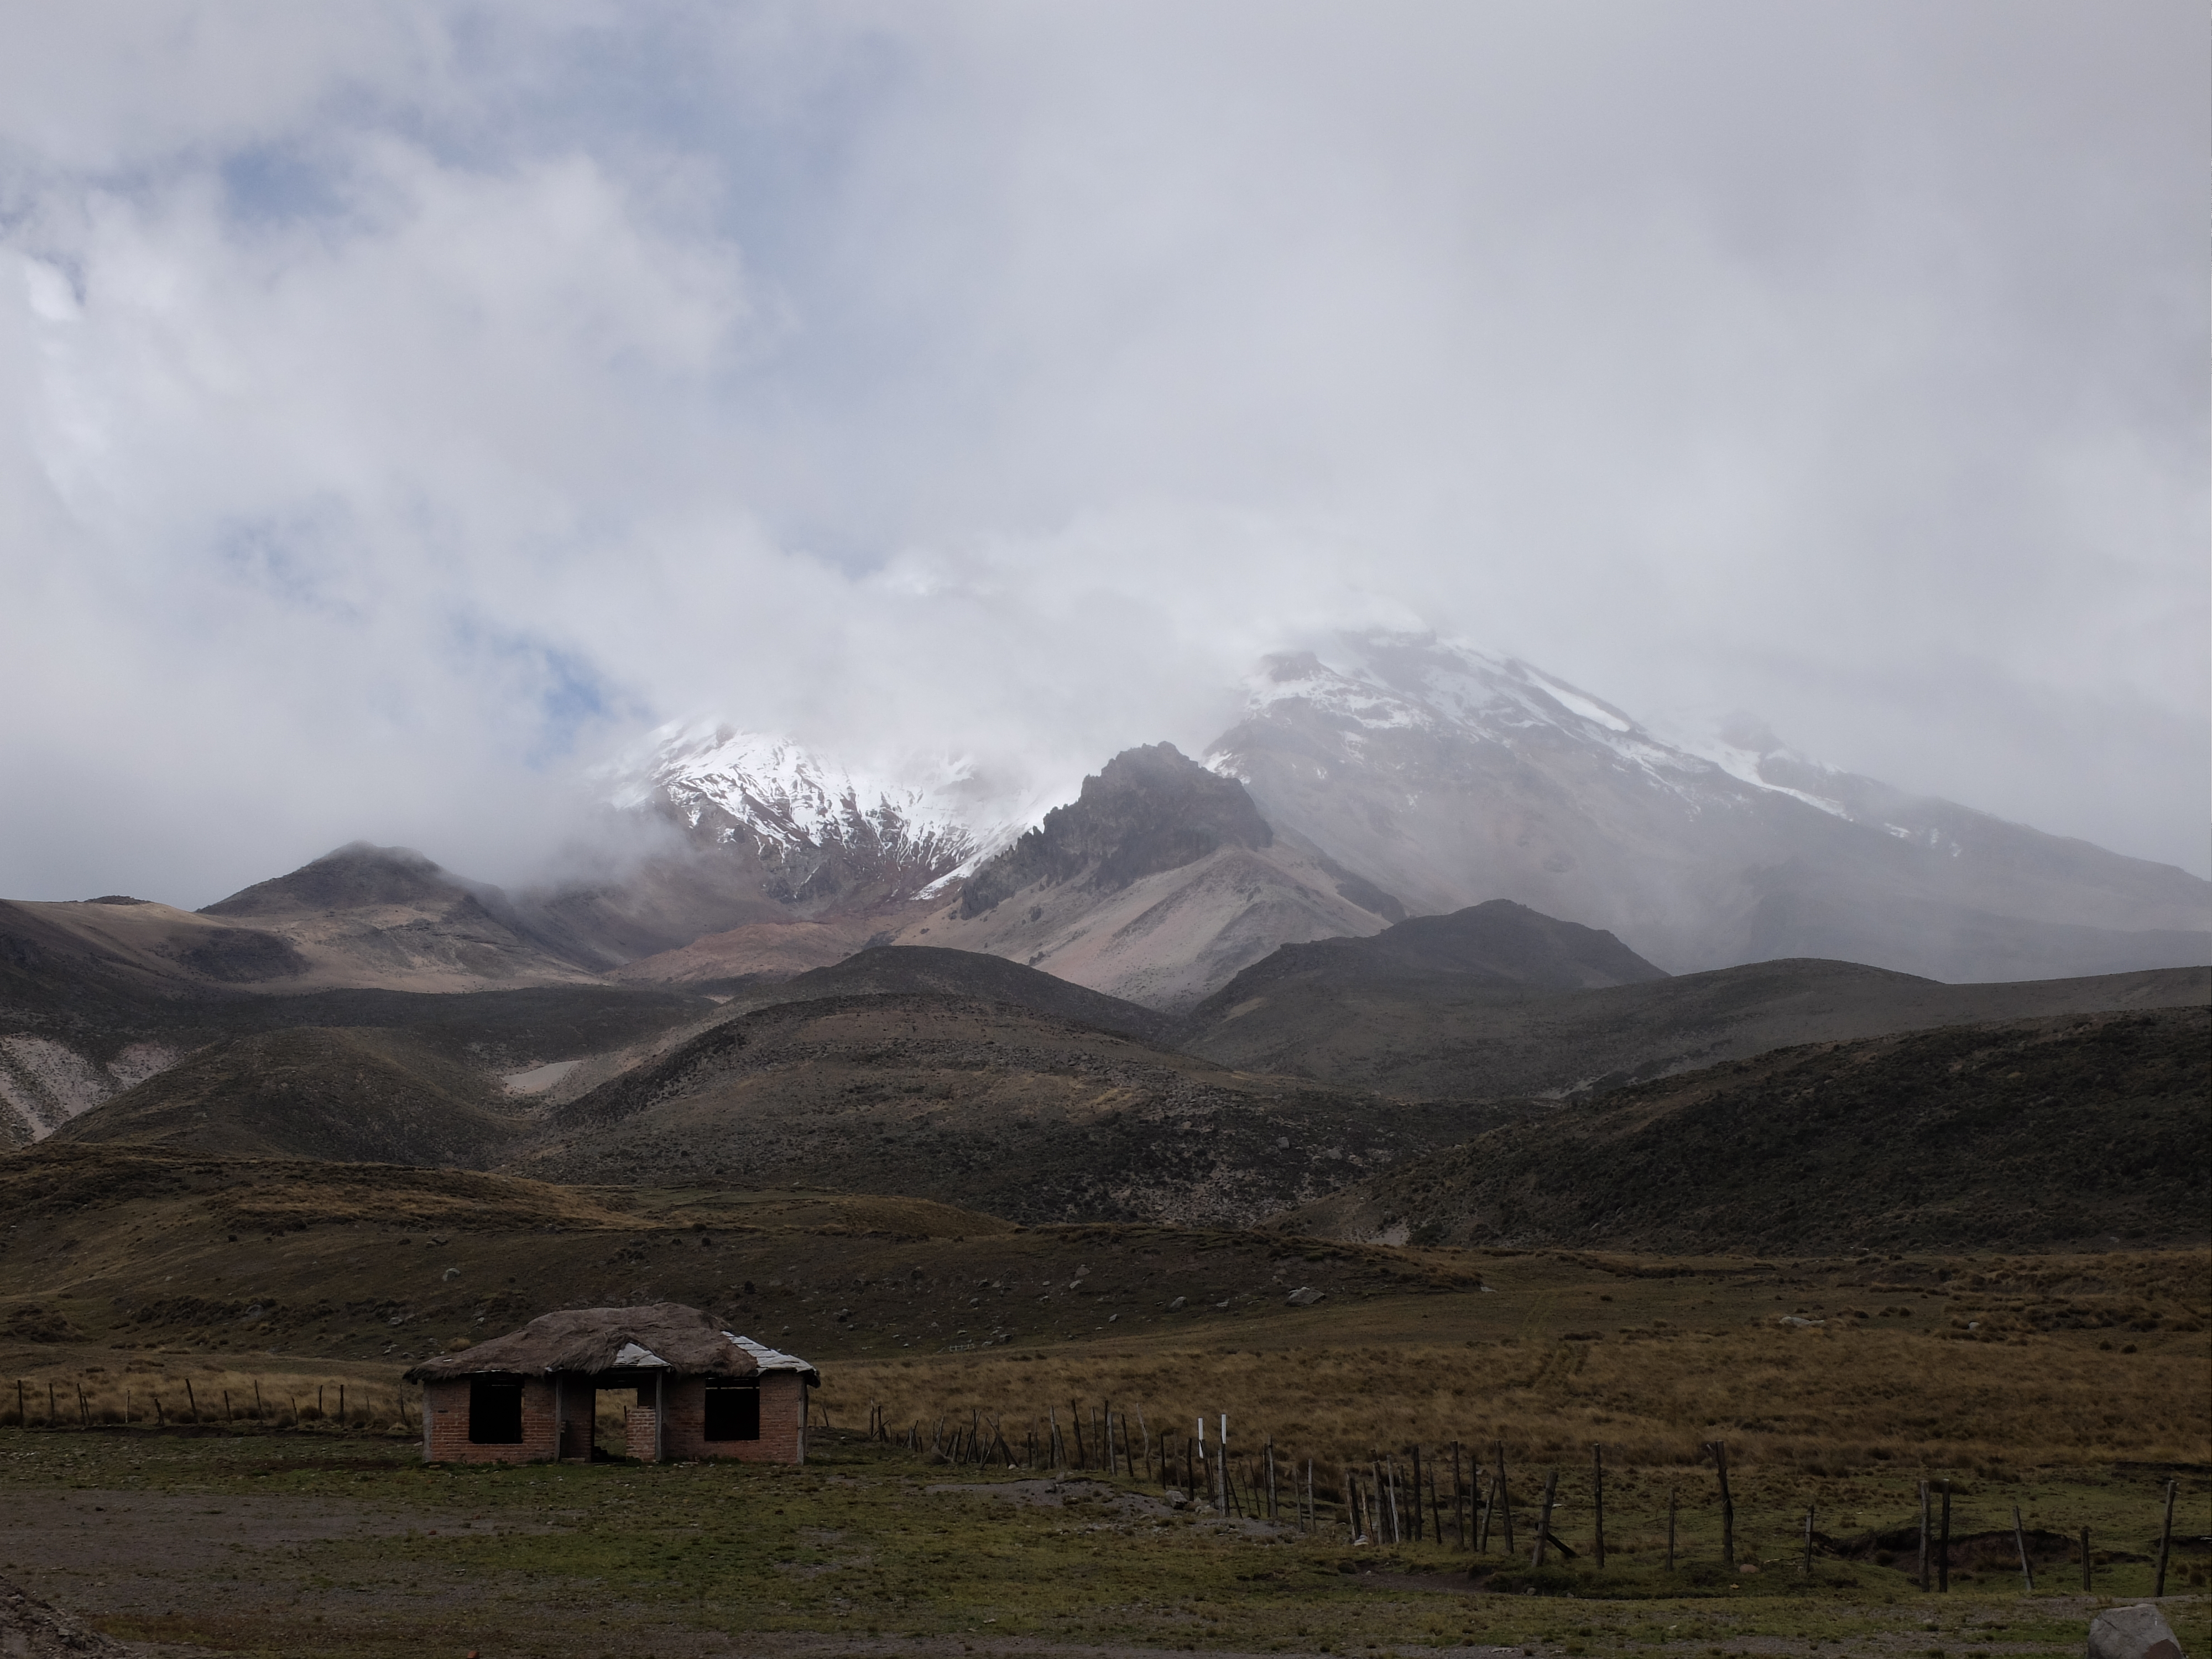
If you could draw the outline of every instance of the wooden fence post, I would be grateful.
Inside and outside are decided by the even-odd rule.
[[[1551,1521],[1555,1498],[1558,1473],[1555,1467],[1548,1472],[1541,1498],[1540,1519],[1531,1563],[1532,1569],[1540,1569],[1546,1565]]]
[[[1918,1485],[1918,1566],[1917,1576],[1919,1587],[1924,1594],[1930,1588],[1929,1570],[1930,1531],[1929,1487],[1928,1481],[1923,1479]]]
[[[1217,1479],[1220,1487],[1222,1513],[1228,1513],[1228,1462],[1230,1437],[1227,1413],[1218,1413],[1218,1430],[1216,1450]]]
[[[1951,1502],[1950,1482],[1946,1479],[1942,1484],[1939,1541],[1937,1555],[1937,1581],[1938,1593],[1948,1593]]]
[[[1423,1541],[1425,1538],[1421,1501],[1423,1480],[1422,1464],[1419,1444],[1416,1442],[1411,1446],[1413,1539],[1416,1541]]]
[[[2163,1597],[2170,1553],[2172,1519],[2178,1481],[2169,1479],[2165,1495],[2164,1513],[2155,1570],[2154,1597]]]
[[[1738,1565],[1735,1557],[1733,1505],[1729,1480],[1726,1447],[1724,1442],[1709,1442],[1707,1449],[1713,1456],[1717,1474],[1722,1504],[1723,1547],[1726,1571],[1731,1574],[1737,1572]]]
[[[1804,1541],[1803,1571],[1808,1581],[1812,1578],[1814,1568],[1814,1536],[1815,1508],[1808,1506],[1805,1522]]]
[[[1498,1458],[1497,1487],[1492,1504],[1504,1522],[1504,1551],[1509,1557],[1516,1553],[1513,1528],[1513,1517],[1507,1479],[1507,1470],[1504,1445],[1501,1439],[1497,1444]],[[1486,1527],[1485,1540],[1486,1545],[1487,1531]]]
[[[2034,1587],[2032,1568],[2025,1544],[2024,1531],[2020,1508],[2014,1505],[2014,1528],[2016,1547],[2026,1592],[2033,1594]]]
[[[1455,1549],[1465,1550],[1468,1543],[1468,1530],[1464,1512],[1464,1486],[1462,1479],[1461,1461],[1461,1443],[1455,1440],[1452,1443],[1452,1487],[1455,1501]]]
[[[1603,1500],[1603,1469],[1601,1444],[1593,1443],[1593,1491],[1595,1521],[1595,1565],[1601,1571],[1606,1565],[1606,1553]]]

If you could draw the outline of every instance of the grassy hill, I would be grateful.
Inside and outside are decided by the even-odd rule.
[[[945,1199],[1026,1222],[1106,1219],[1239,1224],[1334,1189],[1362,1173],[1459,1139],[1526,1110],[1438,1103],[1376,1103],[1348,1091],[1243,1073],[1076,1023],[997,1003],[938,996],[884,994],[811,1000],[764,1008],[717,1025],[658,1060],[550,1110],[539,1139],[507,1161],[514,1171],[559,1181],[799,1182]]]
[[[481,1165],[522,1133],[526,1126],[507,1106],[490,1075],[455,1045],[414,1031],[305,1027],[223,1040],[59,1127],[53,1140],[166,1146],[210,1157],[291,1158],[466,1167]]]
[[[2069,1244],[2201,1244],[2207,1237],[2212,1131],[2204,1091],[2212,1070],[2212,1012],[2202,1007],[2039,1019],[1796,1047],[1621,1090],[1504,1128],[1379,1174],[1273,1224],[1328,1236],[1375,1236],[1397,1227],[1431,1243],[1565,1243],[1632,1249],[1792,1252],[1946,1248],[2050,1249]]]
[[[1247,1314],[1297,1314],[1283,1298],[1309,1284],[1341,1300],[1474,1288],[1480,1276],[1470,1264],[1365,1247],[1319,1246],[1252,1232],[1108,1224],[1023,1229],[997,1217],[915,1197],[707,1187],[575,1188],[480,1172],[184,1155],[170,1148],[52,1144],[0,1158],[0,1210],[14,1221],[0,1243],[0,1352],[31,1364],[40,1346],[167,1347],[243,1355],[274,1351],[336,1360],[410,1362],[457,1340],[499,1334],[550,1309],[671,1299],[714,1310],[743,1330],[818,1358],[1205,1327]]]
[[[495,1090],[498,1075],[624,1048],[714,1015],[717,1005],[704,998],[661,989],[607,985],[571,985],[444,994],[343,988],[297,994],[164,994],[88,969],[82,972],[48,961],[33,974],[39,994],[15,994],[22,988],[0,970],[0,1142],[32,1139],[34,1119],[51,1123],[120,1091],[106,1077],[108,1065],[132,1050],[157,1049],[165,1066],[198,1053],[203,1062],[189,1078],[153,1077],[155,1091],[141,1104],[196,1090],[213,1138],[207,1144],[243,1150],[242,1132],[264,1150],[332,1156],[317,1128],[288,1139],[280,1121],[261,1116],[259,1128],[240,1132],[223,1122],[234,1100],[243,1107],[275,1084],[330,1097],[318,1109],[342,1112],[364,1046],[386,1066],[419,1075],[411,1086],[474,1097]],[[38,1091],[40,1079],[4,1047],[27,1043],[54,1054],[76,1076],[78,1099],[14,1099],[15,1091]],[[402,1140],[384,1150],[362,1141],[358,1156],[413,1158]],[[322,1039],[277,1042],[280,1033],[320,1029]],[[364,1034],[359,1044],[330,1035],[343,1030]],[[467,1084],[453,1075],[457,1065],[476,1074]],[[319,1079],[317,1054],[328,1060],[328,1075]],[[0,932],[0,966],[11,940]],[[186,1139],[183,1119],[168,1126]]]

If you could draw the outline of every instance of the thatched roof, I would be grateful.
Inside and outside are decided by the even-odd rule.
[[[404,1373],[407,1380],[418,1382],[486,1375],[547,1375],[556,1371],[599,1374],[662,1370],[682,1375],[750,1378],[771,1370],[799,1371],[810,1384],[819,1385],[819,1375],[805,1362],[728,1332],[710,1314],[680,1304],[660,1303],[639,1307],[562,1310],[542,1316],[519,1330],[457,1352],[431,1358]]]

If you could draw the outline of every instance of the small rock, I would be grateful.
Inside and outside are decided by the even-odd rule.
[[[2087,1648],[2087,1659],[2185,1659],[2182,1647],[2157,1606],[2147,1603],[2112,1608],[2099,1615],[2089,1626]]]
[[[459,1276],[459,1269],[456,1267],[450,1267],[445,1270],[442,1278],[447,1281],[453,1280]]]
[[[1181,1310],[1186,1304],[1186,1298],[1181,1295],[1172,1300],[1168,1305],[1168,1311],[1175,1311]]]
[[[1813,1319],[1794,1315],[1782,1316],[1778,1322],[1784,1325],[1798,1328],[1821,1327],[1826,1322],[1822,1320]]]
[[[1286,1299],[1288,1305],[1301,1307],[1312,1306],[1324,1298],[1326,1293],[1310,1287],[1301,1287],[1290,1293]]]

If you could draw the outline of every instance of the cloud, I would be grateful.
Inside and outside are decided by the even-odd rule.
[[[1249,657],[1349,623],[1424,623],[1522,653],[1643,714],[1687,720],[1754,708],[1797,746],[1880,776],[2203,871],[2208,794],[2203,264],[2204,19],[2186,7],[1875,6],[1822,12],[1679,1],[1665,6],[465,6],[38,9],[0,76],[0,891],[55,896],[135,885],[198,902],[356,835],[413,841],[459,867],[512,878],[569,834],[580,771],[661,719],[705,714],[793,732],[872,765],[896,753],[969,753],[1002,774],[1073,778],[1125,742],[1210,738]]]

